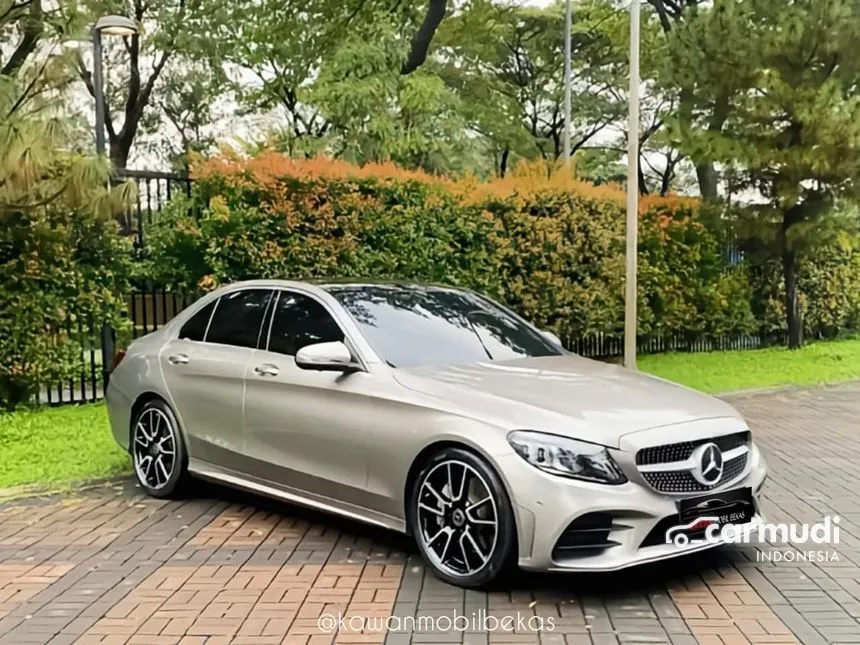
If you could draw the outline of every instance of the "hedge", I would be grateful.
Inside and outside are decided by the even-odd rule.
[[[118,226],[111,212],[97,206],[75,208],[64,201],[44,207],[18,211],[8,210],[0,212],[0,407],[11,409],[28,400],[39,386],[81,377],[85,350],[98,349],[98,331],[103,322],[121,329],[124,298],[129,289],[128,274],[130,269],[131,247],[120,235]]]
[[[236,280],[255,278],[356,278],[423,281],[473,288],[499,299],[541,327],[553,330],[565,340],[596,334],[619,335],[623,328],[625,224],[624,194],[616,187],[587,185],[559,172],[551,176],[528,169],[505,179],[482,184],[472,179],[453,181],[383,165],[355,166],[325,159],[295,160],[271,152],[252,159],[215,158],[196,169],[193,197],[172,201],[154,223],[148,239],[147,276],[162,285],[179,290],[207,289]],[[697,339],[750,334],[779,325],[778,276],[768,266],[757,270],[728,260],[723,235],[700,214],[698,201],[678,198],[651,198],[641,200],[639,271],[639,334]],[[847,269],[841,256],[807,271],[807,288],[826,274],[833,293],[826,298],[806,298],[806,307],[818,334],[858,325],[857,299],[843,298],[839,280],[860,286],[860,259],[852,255]]]

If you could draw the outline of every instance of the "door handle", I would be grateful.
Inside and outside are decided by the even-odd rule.
[[[255,373],[260,376],[275,376],[279,373],[279,369],[277,366],[270,363],[266,363],[257,366],[253,369]]]
[[[172,355],[168,357],[168,362],[174,365],[184,365],[189,363],[189,359],[187,355],[181,353],[179,354]]]

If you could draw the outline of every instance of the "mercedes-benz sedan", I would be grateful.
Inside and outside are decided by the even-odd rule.
[[[713,546],[694,539],[685,547],[665,538],[670,529],[702,533],[707,522],[738,523],[758,520],[758,495],[765,478],[765,464],[742,417],[726,402],[643,374],[570,354],[556,339],[486,297],[460,289],[409,284],[342,283],[316,284],[282,281],[252,281],[212,291],[159,330],[134,342],[114,367],[106,395],[114,437],[131,454],[138,483],[153,497],[171,497],[191,475],[412,534],[428,565],[443,579],[464,586],[484,586],[509,565],[542,571],[612,570]]]

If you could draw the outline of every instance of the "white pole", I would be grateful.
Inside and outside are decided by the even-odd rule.
[[[571,55],[572,9],[571,4],[573,0],[566,0],[564,31],[564,120],[563,147],[563,158],[565,166],[569,168],[571,153]]]
[[[640,40],[640,0],[631,0],[630,29],[630,71],[627,193],[626,250],[625,318],[624,331],[624,365],[631,369],[636,369],[637,335],[637,261],[638,239],[638,203],[639,199],[638,186],[639,146],[639,91],[640,87],[639,68]]]

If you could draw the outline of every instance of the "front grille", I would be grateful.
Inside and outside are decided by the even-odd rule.
[[[659,492],[683,494],[709,491],[737,478],[745,471],[748,461],[751,438],[749,431],[719,437],[650,447],[639,450],[636,455],[636,463],[641,475],[650,486]],[[699,465],[691,463],[696,459],[690,459],[696,449],[710,443],[715,444],[723,454],[731,458],[726,458],[722,475],[715,483],[705,485],[693,475]],[[732,455],[726,455],[732,450]]]
[[[558,540],[551,554],[554,560],[558,560],[597,555],[619,543],[610,539],[610,533],[617,528],[628,528],[613,525],[613,515],[609,513],[597,512],[583,515],[569,524]]]
[[[712,485],[705,485],[696,480],[690,471],[668,471],[646,472],[641,473],[644,478],[656,491],[674,493],[684,493],[705,492],[732,480],[741,475],[746,467],[748,456],[747,453],[726,462],[722,478]]]
[[[750,440],[750,432],[745,432],[722,436],[715,439],[705,439],[689,442],[678,443],[645,448],[639,451],[636,456],[636,465],[649,465],[682,461],[688,458],[696,447],[708,443],[714,443],[724,452],[748,444]]]

